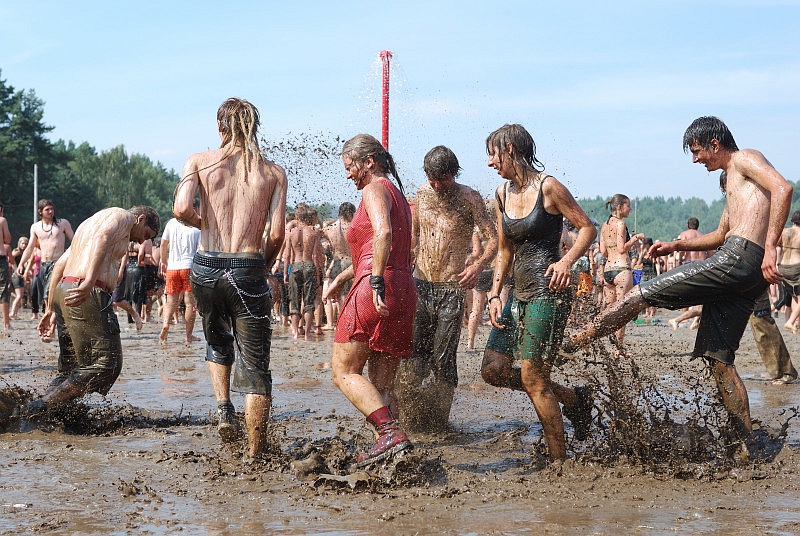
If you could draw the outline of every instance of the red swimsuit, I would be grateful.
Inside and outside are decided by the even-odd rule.
[[[386,187],[392,199],[390,214],[392,241],[386,268],[383,274],[386,286],[386,304],[389,310],[389,317],[380,316],[374,306],[369,278],[372,272],[372,249],[374,232],[362,199],[347,234],[347,239],[351,249],[355,274],[353,287],[346,298],[337,323],[334,342],[345,343],[353,341],[368,342],[371,350],[406,359],[411,356],[413,327],[417,296],[411,270],[411,233],[412,219],[409,205],[397,187],[387,179],[381,179],[380,183]]]

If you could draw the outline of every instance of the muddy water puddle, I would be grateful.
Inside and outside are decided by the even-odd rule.
[[[787,440],[770,460],[697,472],[691,465],[657,471],[628,457],[604,464],[590,458],[602,444],[572,441],[570,424],[566,424],[572,459],[559,467],[544,463],[541,429],[527,396],[489,387],[479,378],[480,352],[459,353],[460,381],[455,398],[449,434],[415,436],[418,475],[413,484],[386,484],[379,471],[351,485],[295,472],[291,464],[316,451],[332,466],[370,444],[370,429],[330,382],[331,336],[318,342],[296,342],[277,329],[273,345],[274,399],[271,425],[275,464],[249,467],[241,463],[242,445],[222,446],[214,428],[216,407],[200,343],[188,349],[176,342],[164,350],[157,346],[157,328],[148,324],[142,333],[123,333],[125,367],[108,397],[87,397],[83,417],[94,422],[110,422],[114,413],[122,417],[119,423],[88,433],[67,433],[55,426],[0,435],[0,533],[95,534],[245,534],[516,534],[721,533],[734,529],[740,534],[800,534],[798,427],[790,422]],[[55,369],[55,346],[40,344],[31,331],[21,329],[18,343],[0,339],[0,387],[9,381],[37,391],[47,384]],[[631,330],[631,340],[650,339],[660,352],[647,361],[661,389],[675,382],[678,398],[695,371],[683,360],[663,356],[685,353],[686,340],[668,330]],[[775,386],[757,379],[761,368],[744,347],[742,362],[754,418],[779,425],[780,413],[800,404],[800,386]],[[558,377],[572,385],[592,381],[592,369],[582,364],[567,365]],[[792,355],[800,355],[800,343],[787,339]],[[609,432],[595,425],[592,437],[604,438]],[[242,397],[233,395],[238,412],[242,413]],[[707,389],[691,394],[706,401]]]

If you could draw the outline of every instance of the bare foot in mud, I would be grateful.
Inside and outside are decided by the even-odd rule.
[[[193,342],[197,342],[201,340],[199,337],[192,335],[184,342],[185,346],[191,346]]]
[[[677,331],[678,327],[678,323],[673,319],[669,319],[671,320],[668,320],[668,324],[671,326],[674,331]]]
[[[162,329],[160,333],[158,338],[160,347],[161,346],[166,346],[167,342],[168,328],[166,328],[162,327]]]

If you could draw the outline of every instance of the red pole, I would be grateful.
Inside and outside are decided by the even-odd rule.
[[[388,151],[389,118],[389,71],[390,61],[392,57],[392,53],[388,50],[384,50],[379,53],[383,63],[382,94],[382,144]]]

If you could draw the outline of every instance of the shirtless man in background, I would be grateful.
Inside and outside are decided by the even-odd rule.
[[[760,152],[752,149],[739,150],[728,127],[716,117],[700,117],[689,126],[683,137],[684,149],[691,152],[693,162],[703,164],[708,171],[722,170],[727,174],[726,203],[717,230],[691,239],[657,243],[650,248],[649,255],[657,257],[676,251],[707,251],[719,248],[714,255],[704,260],[681,266],[634,287],[623,299],[604,311],[587,326],[574,334],[564,346],[565,351],[571,352],[627,323],[649,305],[673,309],[700,304],[704,306],[692,356],[704,358],[708,364],[722,400],[740,436],[749,436],[753,431],[746,389],[734,366],[735,354],[756,301],[770,284],[782,280],[777,268],[777,250],[792,201],[793,188],[772,166]]]
[[[679,325],[683,322],[693,318],[695,319],[690,328],[694,331],[699,325],[699,318],[702,312],[702,305],[697,305],[686,309],[685,311],[675,318],[668,320],[669,325],[676,331]],[[699,220],[694,217],[690,217],[687,222],[687,229],[680,233],[677,240],[690,240],[701,236],[699,229]],[[702,251],[681,251],[677,253],[681,259],[681,265],[688,264],[705,259],[709,256],[708,252]]]
[[[39,323],[38,330],[41,338],[51,338],[57,326],[59,347],[58,373],[42,397],[34,400],[18,409],[19,416],[30,420],[51,406],[95,392],[105,395],[114,384],[122,368],[122,351],[118,321],[111,305],[111,292],[116,284],[120,264],[130,241],[141,242],[156,236],[160,229],[160,217],[151,207],[136,206],[128,210],[117,208],[103,209],[83,222],[78,228],[70,247],[54,265],[50,286],[51,298]]]
[[[323,232],[331,245],[333,260],[329,269],[325,275],[325,279],[332,281],[347,268],[352,265],[351,251],[347,241],[346,235],[356,211],[355,205],[349,202],[345,202],[340,205],[337,220],[324,228]],[[349,290],[351,282],[347,282],[341,290],[326,301],[326,311],[327,323],[323,329],[330,330],[335,329],[336,321],[342,305],[343,297]]]
[[[201,229],[200,244],[192,265],[190,281],[202,322],[207,345],[206,357],[218,406],[219,423],[218,430],[223,441],[233,441],[239,435],[234,406],[230,401],[231,375],[234,362],[233,390],[245,394],[244,417],[248,435],[246,461],[257,459],[264,452],[271,401],[272,380],[269,365],[272,330],[270,324],[270,290],[267,283],[266,268],[272,265],[284,241],[287,179],[283,169],[263,156],[258,145],[259,113],[252,104],[239,98],[230,98],[221,105],[217,113],[221,148],[191,155],[184,166],[183,177],[176,189],[174,212],[176,219]],[[193,209],[193,201],[199,189],[200,214]],[[234,353],[234,341],[240,352]]]
[[[40,279],[44,294],[41,298],[46,306],[50,287],[50,280],[55,263],[64,253],[67,239],[73,240],[73,231],[69,221],[62,218],[56,218],[53,203],[47,199],[41,199],[38,204],[38,212],[41,219],[33,224],[30,229],[29,247],[25,251],[17,269],[18,275],[24,276],[24,267],[36,248],[40,248],[41,262],[38,276]]]
[[[305,203],[300,203],[295,207],[295,212],[297,224],[288,235],[283,253],[284,271],[284,283],[289,285],[289,297],[292,332],[294,338],[300,338],[300,319],[303,318],[303,340],[309,340],[314,328],[314,309],[317,292],[317,276],[316,267],[322,263],[319,257],[320,247],[320,233],[314,227],[316,216],[315,211]]]
[[[497,252],[497,231],[480,194],[475,190],[455,181],[460,169],[456,155],[448,147],[436,146],[425,155],[423,167],[429,181],[418,188],[412,224],[412,247],[416,264],[415,277],[418,298],[415,319],[412,357],[400,364],[396,384],[402,425],[410,430],[443,430],[447,425],[455,388],[458,382],[456,355],[460,337],[466,292],[474,287],[480,274]],[[486,244],[481,256],[467,267],[466,260],[471,249],[473,229],[477,226]]]

